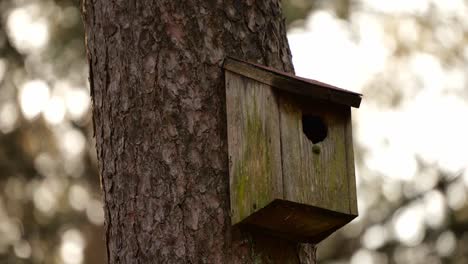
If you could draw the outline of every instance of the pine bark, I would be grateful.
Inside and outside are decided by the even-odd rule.
[[[302,245],[267,236],[232,228],[230,222],[224,75],[221,66],[226,55],[271,66],[284,71],[293,71],[284,22],[281,12],[280,0],[215,0],[185,1],[163,0],[159,1],[141,0],[83,0],[82,9],[90,71],[90,84],[93,103],[93,118],[102,189],[104,193],[107,253],[109,263],[315,263],[315,248],[310,245]]]

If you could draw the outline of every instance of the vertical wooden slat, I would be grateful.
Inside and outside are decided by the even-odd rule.
[[[352,126],[351,109],[349,107],[346,111],[345,137],[346,147],[346,160],[348,174],[349,202],[350,209],[350,213],[354,215],[358,215],[357,199],[356,190],[355,168],[354,159],[353,143]]]
[[[228,129],[229,161],[230,189],[231,207],[231,218],[232,224],[238,223],[255,212],[264,207],[274,200],[283,198],[280,140],[278,106],[274,95],[270,87],[254,80],[226,71],[226,104]]]
[[[329,103],[325,104],[315,100],[299,98],[288,95],[280,95],[280,119],[283,171],[284,191],[285,199],[291,201],[315,206],[344,213],[350,213],[349,190],[349,183],[347,167],[347,156],[345,139],[346,111],[347,107]],[[302,128],[302,113],[321,116],[328,126],[328,137],[323,141],[314,145],[304,134]]]

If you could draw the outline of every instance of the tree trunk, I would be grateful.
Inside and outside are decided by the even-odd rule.
[[[279,0],[172,1],[126,0],[83,0],[83,13],[90,70],[90,83],[93,102],[93,116],[97,151],[105,203],[105,224],[109,263],[315,263],[315,248],[310,245],[301,245],[279,239],[232,228],[230,222],[224,75],[221,66],[226,55],[271,66],[291,73],[293,69]]]

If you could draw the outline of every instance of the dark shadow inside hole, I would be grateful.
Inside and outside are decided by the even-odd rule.
[[[307,138],[310,140],[315,144],[321,142],[326,138],[328,133],[328,129],[325,123],[321,117],[312,115],[303,115],[302,118],[302,123],[303,131]]]

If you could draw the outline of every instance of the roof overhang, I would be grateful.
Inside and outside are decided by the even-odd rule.
[[[350,91],[321,82],[314,80],[300,77],[265,66],[240,60],[232,57],[229,57],[225,59],[223,67],[225,69],[269,85],[283,91],[306,96],[352,107],[359,108],[362,98],[361,94]]]

